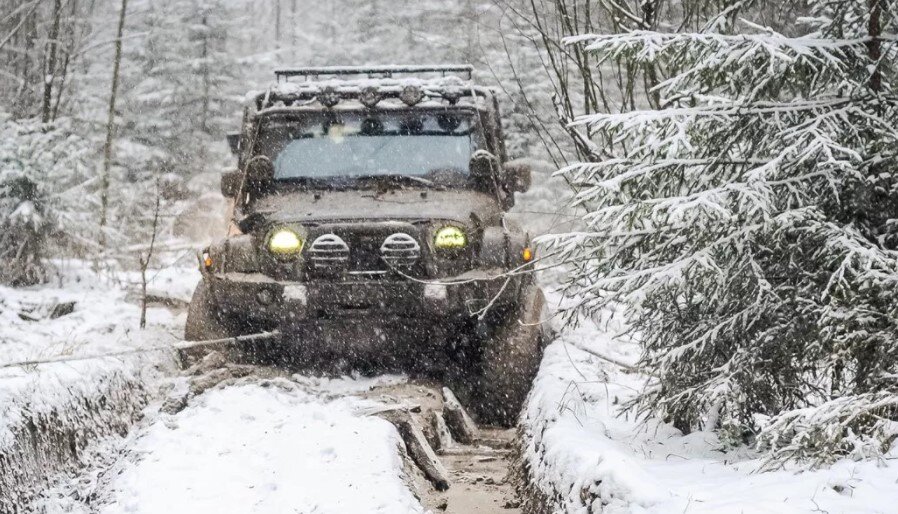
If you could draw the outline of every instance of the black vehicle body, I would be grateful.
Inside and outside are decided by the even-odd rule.
[[[472,386],[467,396],[483,404],[482,419],[508,424],[516,415],[539,361],[542,331],[538,323],[544,300],[527,271],[534,261],[528,235],[504,216],[514,201],[514,193],[529,187],[529,171],[523,163],[507,162],[497,103],[491,91],[455,77],[419,78],[424,74],[471,73],[468,66],[442,67],[317,68],[280,72],[283,83],[248,97],[241,132],[229,141],[238,157],[238,170],[222,176],[222,192],[234,201],[231,235],[203,251],[201,262],[203,280],[194,297],[188,319],[186,339],[210,339],[277,329],[283,336],[264,346],[285,363],[348,361],[361,368],[371,365],[406,368],[420,362]],[[409,177],[386,174],[316,177],[311,169],[295,179],[283,170],[287,148],[295,143],[298,162],[308,155],[320,155],[319,168],[327,167],[346,141],[328,125],[309,136],[302,123],[330,115],[344,132],[342,117],[363,128],[374,126],[384,144],[400,145],[406,140],[381,135],[388,125],[417,119],[418,134],[435,119],[452,138],[460,123],[466,123],[465,141],[438,145],[438,153],[456,155],[469,140],[473,150],[467,169]],[[273,157],[262,153],[265,123],[298,130],[285,142],[275,142],[281,153]],[[284,235],[295,248],[289,255],[278,253],[273,238]],[[418,76],[413,80],[396,80],[392,76],[408,72]],[[351,133],[359,145],[381,141],[362,137]],[[449,140],[422,136],[415,144]],[[297,76],[307,79],[299,84],[287,79]],[[402,158],[403,147],[391,153]]]

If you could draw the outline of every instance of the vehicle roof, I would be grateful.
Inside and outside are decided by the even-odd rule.
[[[371,108],[360,101],[364,94],[376,95],[380,98],[374,109],[408,109],[447,106],[466,106],[478,109],[490,109],[493,105],[493,91],[456,76],[427,78],[417,77],[394,77],[329,78],[322,80],[307,80],[299,82],[286,81],[273,84],[266,90],[249,92],[246,97],[247,104],[260,114],[268,111],[333,109],[338,110]],[[400,100],[400,95],[408,88],[417,88],[423,96],[420,102],[409,105]],[[329,95],[340,100],[332,105],[327,105],[321,101]]]

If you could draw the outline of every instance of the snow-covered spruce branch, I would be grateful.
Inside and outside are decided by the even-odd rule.
[[[870,43],[884,47],[883,58],[894,57],[898,51],[898,36],[891,33],[835,38],[826,37],[833,28],[824,25],[807,34],[787,38],[769,28],[750,24],[749,29],[758,32],[750,34],[692,33],[666,33],[642,30],[616,34],[589,34],[565,39],[567,45],[581,45],[596,55],[600,61],[630,62],[639,66],[659,66],[678,70],[654,85],[654,91],[669,98],[689,100],[692,96],[716,90],[755,99],[774,96],[787,75],[815,76],[813,82],[792,85],[797,91],[827,83],[856,90],[870,75],[871,70],[860,67],[865,62]],[[884,67],[888,60],[881,59],[875,66]]]
[[[663,48],[676,45],[689,48],[694,51],[694,46],[704,46],[722,48],[729,48],[753,45],[782,50],[790,50],[798,54],[810,54],[850,47],[864,46],[874,38],[869,36],[863,37],[839,39],[822,38],[817,35],[810,35],[795,37],[788,37],[768,29],[768,33],[756,34],[725,34],[709,32],[687,33],[676,33],[639,30],[616,34],[585,34],[564,38],[563,45],[584,45],[586,49],[595,52],[614,50],[624,47],[648,47]],[[898,41],[898,34],[882,34],[879,39],[885,41]]]
[[[587,113],[562,120],[603,145],[600,153],[560,171],[577,189],[575,203],[586,210],[584,232],[544,239],[569,269],[564,291],[573,297],[565,319],[622,306],[630,330],[644,346],[639,368],[651,371],[654,378],[632,405],[638,412],[662,417],[683,430],[716,427],[731,445],[761,439],[775,464],[792,458],[818,465],[847,454],[868,456],[887,450],[898,434],[898,408],[883,399],[897,394],[898,359],[898,196],[898,129],[893,120],[898,119],[896,13],[871,14],[871,4],[860,0],[835,4],[815,1],[796,18],[771,29],[751,23],[753,3],[739,3],[738,17],[751,34],[712,31],[733,29],[736,11],[708,9],[704,33],[666,33],[638,30],[617,34],[590,34],[564,40],[606,62],[640,75],[650,65],[656,74],[653,91],[663,96],[657,109]]]
[[[785,460],[804,460],[816,465],[828,464],[835,455],[850,455],[858,459],[877,458],[888,450],[898,434],[894,413],[898,406],[898,396],[889,391],[838,397],[818,405],[794,410],[779,416],[763,429],[759,437],[760,447],[770,450],[770,457],[765,461],[763,469],[776,469]]]
[[[630,128],[643,127],[651,123],[664,123],[674,119],[713,118],[722,121],[730,118],[754,116],[774,118],[783,115],[796,116],[803,113],[815,116],[824,114],[827,110],[839,115],[848,115],[871,116],[868,110],[873,102],[886,104],[882,107],[898,108],[898,98],[877,98],[872,96],[856,97],[842,97],[834,96],[826,99],[808,100],[796,100],[791,102],[741,101],[722,101],[710,102],[694,107],[672,108],[657,110],[633,111],[621,113],[601,113],[579,116],[573,121],[573,125],[588,125],[597,129],[611,130],[617,128]],[[874,117],[878,124],[884,127],[893,126],[886,120],[879,117]]]

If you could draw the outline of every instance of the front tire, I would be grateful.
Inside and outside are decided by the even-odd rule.
[[[200,341],[230,338],[238,335],[228,324],[219,312],[206,282],[202,280],[197,286],[193,294],[188,310],[184,336],[186,341]],[[200,347],[179,350],[179,354],[182,364],[186,366],[201,359],[210,351],[207,347]]]
[[[479,383],[479,389],[476,393],[475,411],[480,422],[508,427],[514,426],[529,392],[540,365],[545,339],[541,316],[544,311],[545,301],[542,291],[533,283],[524,289],[518,309],[494,335],[483,345]]]

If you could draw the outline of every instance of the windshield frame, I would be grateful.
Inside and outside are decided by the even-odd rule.
[[[492,151],[492,139],[483,119],[484,110],[475,106],[463,105],[445,105],[419,106],[379,106],[374,109],[356,107],[323,109],[296,107],[289,109],[257,113],[254,120],[253,141],[247,157],[265,155],[261,147],[261,135],[264,125],[272,121],[286,123],[305,120],[310,116],[325,116],[331,114],[337,115],[362,116],[369,114],[399,115],[420,113],[425,114],[442,114],[447,113],[471,116],[471,129],[472,146]],[[305,189],[370,189],[373,184],[385,182],[398,187],[409,188],[467,189],[473,187],[470,179],[461,184],[448,184],[438,183],[428,187],[422,183],[416,185],[411,182],[396,181],[395,175],[384,175],[384,180],[380,181],[370,176],[356,178],[349,176],[319,177],[294,177],[274,179],[270,183],[277,188],[283,187]],[[410,177],[415,175],[402,175]]]

